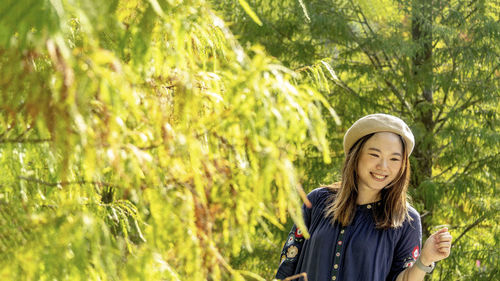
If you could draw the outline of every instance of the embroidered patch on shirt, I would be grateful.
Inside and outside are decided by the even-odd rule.
[[[404,268],[407,268],[413,266],[414,262],[413,261],[409,261],[404,264]]]
[[[300,238],[302,238],[303,237],[302,232],[298,227],[295,231],[295,237]]]
[[[415,246],[415,247],[412,251],[412,255],[413,259],[417,260],[416,259],[419,257],[419,246]]]
[[[292,258],[296,257],[298,253],[298,248],[296,246],[292,246],[288,248],[286,255],[286,257],[291,259]]]
[[[290,236],[288,240],[287,241],[286,245],[288,246],[292,244],[294,240],[293,236]]]
[[[415,259],[412,257],[414,256],[405,258],[403,268],[407,268],[413,266],[414,263],[416,259]],[[413,256],[413,251],[412,254]]]

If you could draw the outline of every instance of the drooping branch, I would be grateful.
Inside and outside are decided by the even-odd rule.
[[[54,187],[61,186],[74,185],[91,184],[99,186],[112,187],[114,186],[109,183],[96,181],[83,181],[85,180],[77,181],[71,181],[53,182],[49,182],[38,179],[32,177],[18,176],[18,179],[36,183],[48,186]]]
[[[434,130],[435,135],[442,129],[445,124],[451,117],[454,113],[463,111],[473,105],[482,102],[482,99],[477,97],[476,95],[471,95],[466,101],[459,105],[461,99],[457,99],[457,100],[451,107],[446,116],[441,117],[443,110],[441,110],[436,118],[435,123],[440,125]],[[495,75],[496,71],[500,68],[500,64],[497,64],[486,77],[487,79],[491,79],[492,76]],[[448,95],[447,91],[445,97],[443,100],[443,105],[446,105],[446,99]],[[454,59],[453,62],[454,64]]]
[[[480,159],[474,159],[470,161],[464,166],[462,170],[459,170],[456,172],[451,176],[450,177],[451,179],[455,178],[461,174],[465,174],[473,168],[475,168],[476,169],[480,167],[476,164],[483,164],[488,163],[489,160],[494,161],[498,158],[498,154],[494,154]],[[457,169],[457,166],[452,164],[438,174],[432,177],[432,179],[435,179],[440,177],[453,169]],[[477,165],[477,166],[474,167],[474,165]]]
[[[16,138],[14,139],[0,139],[0,143],[39,143],[50,142],[53,140],[49,138],[41,139],[22,139]]]
[[[444,92],[444,96],[440,104],[442,105],[437,114],[435,118],[434,123],[436,124],[437,122],[441,117],[444,111],[444,109],[446,106],[450,92],[449,87]],[[450,82],[454,77],[456,74],[456,68],[457,68],[456,64],[456,60],[454,56],[451,56],[452,64],[452,71],[449,77]]]
[[[366,48],[362,44],[353,31],[349,29],[350,33],[353,38],[358,44],[363,53],[367,56],[371,63],[380,73],[378,73],[380,78],[382,79],[388,88],[397,98],[400,102],[402,106],[406,108],[408,114],[413,114],[413,110],[412,110],[410,105],[401,92],[397,88],[388,78],[383,75],[384,68],[386,64],[393,74],[396,75],[395,69],[394,69],[386,52],[382,49],[382,54],[386,63],[382,63],[382,61],[379,57],[375,52],[371,52]],[[374,31],[361,9],[358,6],[354,8],[358,11],[358,21],[364,26],[366,26],[366,29],[364,27],[363,29],[367,37],[369,36],[375,39],[377,35]],[[370,33],[371,35],[367,34]]]
[[[368,21],[366,17],[361,8],[360,9],[358,5],[358,13],[359,11],[358,18],[360,14],[361,18],[362,16],[362,20],[361,23],[368,28],[369,32],[370,32],[371,36],[375,38],[377,34],[376,34],[371,26]],[[384,58],[387,64],[393,73],[395,75],[396,75],[396,71],[391,63],[389,57],[383,48],[382,47],[381,51]],[[367,34],[365,30],[365,34]]]
[[[439,126],[435,129],[434,130],[434,134],[436,134],[441,131],[444,126],[454,113],[463,111],[469,107],[473,105],[482,101],[481,97],[474,100],[472,99],[476,96],[472,96],[468,98],[465,102],[460,105],[458,105],[459,100],[454,104],[446,116],[440,119],[435,121],[435,125],[439,123]]]

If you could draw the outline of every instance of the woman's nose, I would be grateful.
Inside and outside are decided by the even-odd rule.
[[[386,169],[388,165],[387,166],[387,161],[384,159],[380,159],[377,164],[377,168],[384,169]]]

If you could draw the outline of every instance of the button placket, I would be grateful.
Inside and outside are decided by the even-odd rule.
[[[331,280],[335,280],[338,278],[338,274],[340,265],[340,259],[343,242],[344,241],[345,227],[342,227],[339,235],[338,240],[336,244],[335,253],[334,263],[332,276]]]

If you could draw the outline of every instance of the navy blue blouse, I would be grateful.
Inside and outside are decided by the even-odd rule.
[[[325,281],[329,280],[344,281],[393,281],[406,268],[412,265],[419,256],[421,244],[421,225],[419,213],[413,208],[409,206],[409,214],[413,221],[405,221],[401,227],[388,229],[376,229],[373,214],[373,209],[379,207],[380,203],[358,205],[353,221],[349,226],[343,227],[339,224],[332,225],[329,218],[325,217],[324,209],[328,198],[332,195],[332,191],[327,188],[317,188],[307,195],[312,204],[312,208],[303,207],[305,223],[311,235],[309,239],[304,239],[301,231],[293,226],[281,253],[281,262],[275,278],[282,279],[300,273],[306,272],[309,281]]]

